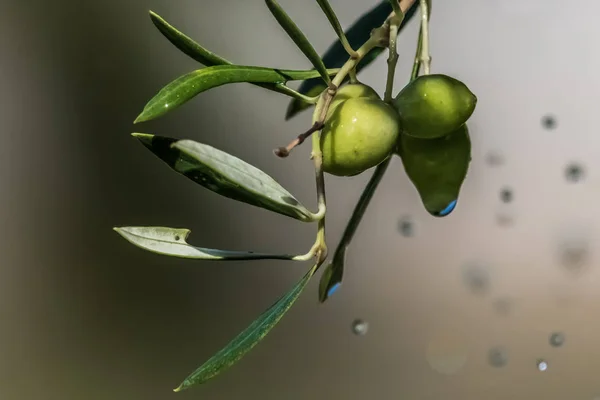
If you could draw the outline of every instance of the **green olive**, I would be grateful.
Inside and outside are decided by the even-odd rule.
[[[440,74],[422,75],[402,89],[393,101],[393,105],[399,113],[402,125],[402,132],[407,135],[423,139],[430,139],[442,137],[458,129],[461,125],[465,124],[474,112],[477,102],[477,98],[463,82],[449,76]]]
[[[389,157],[396,146],[400,130],[398,116],[392,106],[379,99],[364,97],[344,99],[326,119],[320,140],[323,156],[323,170],[330,174],[338,176],[355,176],[379,164]]]
[[[450,134],[438,139],[418,139],[402,134],[400,135],[399,154],[401,158],[406,172],[419,194],[426,210],[432,215],[439,217],[448,216],[456,206],[460,190],[468,171],[468,167],[471,160],[471,143],[466,123]]]

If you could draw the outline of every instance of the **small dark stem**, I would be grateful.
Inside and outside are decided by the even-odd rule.
[[[329,106],[337,90],[337,86],[333,83],[322,96],[325,96],[322,108],[318,114],[318,118],[307,131],[301,134],[285,147],[281,147],[274,150],[274,154],[281,158],[287,157],[294,148],[300,145],[309,137],[314,133],[319,131],[323,128]]]
[[[275,155],[281,158],[287,157],[292,150],[296,147],[300,145],[309,137],[314,133],[322,129],[324,124],[318,121],[313,124],[314,125],[305,132],[301,134],[285,147],[281,147],[274,150]]]

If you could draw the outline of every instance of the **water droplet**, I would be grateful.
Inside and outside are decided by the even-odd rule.
[[[166,108],[170,107],[169,106],[169,104],[167,103],[163,106]]]
[[[567,181],[575,183],[580,181],[583,179],[584,175],[584,171],[582,166],[576,163],[571,163],[566,167],[565,172],[565,176],[567,180]]]
[[[508,188],[505,188],[501,190],[500,194],[500,198],[502,202],[507,203],[511,202],[513,199],[513,194],[512,190]]]
[[[554,129],[557,125],[557,121],[555,117],[551,115],[545,115],[542,119],[541,121],[542,125],[545,129],[550,130]]]
[[[443,217],[447,216],[451,213],[452,213],[455,208],[457,204],[457,200],[453,200],[443,209],[439,211],[430,211],[430,213],[434,216],[439,217]]]
[[[327,292],[327,297],[331,297],[339,288],[342,285],[340,284],[342,283],[338,282],[331,286]]]
[[[500,153],[496,152],[491,152],[487,154],[485,159],[487,164],[492,167],[499,166],[500,166],[504,164],[504,158]]]
[[[537,363],[537,367],[539,371],[546,371],[548,367],[548,363],[544,360],[538,360]]]
[[[480,266],[469,266],[464,269],[463,276],[466,285],[473,293],[480,294],[484,293],[488,291],[490,287],[490,275],[488,271],[484,268]]]
[[[467,346],[463,335],[455,334],[451,334],[447,332],[442,332],[431,340],[428,346],[426,356],[428,362],[431,368],[437,372],[446,375],[451,375],[457,373],[463,368],[467,361],[468,356],[467,351]]]
[[[488,361],[491,366],[498,368],[504,367],[508,362],[508,351],[505,347],[501,346],[497,346],[490,349],[488,353]]]
[[[583,271],[589,258],[589,250],[587,242],[581,239],[571,239],[564,242],[560,245],[560,262],[564,268],[572,273],[579,273]]]
[[[360,319],[355,319],[352,324],[352,330],[354,334],[359,335],[361,336],[366,334],[368,330],[369,327],[367,322]]]
[[[398,229],[402,236],[406,237],[410,237],[414,236],[414,222],[408,217],[405,217],[401,218],[398,224]]]
[[[555,332],[551,334],[549,338],[549,342],[552,347],[560,347],[564,344],[565,338],[563,334],[559,332]]]
[[[506,316],[509,315],[512,308],[512,303],[510,299],[506,298],[499,298],[501,299],[496,299],[493,304],[493,308],[495,309],[496,313],[502,316]]]
[[[504,227],[508,227],[514,224],[514,220],[515,218],[513,214],[513,213],[506,211],[501,211],[496,214],[496,222],[499,226]]]

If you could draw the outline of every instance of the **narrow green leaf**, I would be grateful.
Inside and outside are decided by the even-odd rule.
[[[130,227],[118,227],[112,228],[121,236],[134,245],[145,250],[155,253],[168,256],[190,259],[219,261],[240,260],[292,260],[297,256],[289,255],[277,255],[273,254],[257,253],[250,251],[233,251],[221,250],[197,247],[188,244],[186,240],[191,232],[189,229],[184,229],[152,226],[148,227]]]
[[[206,66],[221,65],[232,65],[232,62],[216,54],[202,46],[180,31],[170,24],[163,18],[154,12],[150,11],[151,20],[161,33],[176,47],[185,54],[202,64]],[[280,83],[252,83],[253,85],[290,96],[295,97],[295,93],[284,84]]]
[[[235,364],[245,355],[257,345],[274,327],[295,302],[299,297],[314,274],[317,268],[315,264],[292,289],[264,312],[249,326],[229,343],[206,362],[187,377],[174,391],[179,392],[195,385],[202,384],[221,373]]]
[[[319,71],[323,80],[329,84],[331,80],[323,61],[307,38],[299,28],[281,7],[276,0],[265,0],[267,6],[277,21],[298,47],[310,61],[318,72]]]
[[[263,67],[228,65],[215,65],[188,73],[176,79],[167,85],[147,103],[142,112],[133,123],[145,122],[159,117],[177,108],[199,94],[213,88],[228,84],[245,82],[254,83],[282,83],[293,80],[301,80],[313,77],[320,76],[318,71],[281,70]],[[338,71],[332,70],[327,72],[333,75]]]
[[[206,66],[219,65],[230,65],[232,63],[224,58],[212,52],[200,45],[190,38],[178,30],[157,14],[150,10],[150,17],[153,23],[160,32],[175,46],[184,53],[193,59]]]
[[[372,30],[380,26],[392,11],[392,7],[388,0],[384,0],[362,15],[345,31],[345,35],[351,47],[357,48],[369,39]],[[322,57],[323,63],[329,68],[340,68],[348,59],[348,54],[339,38],[326,51]],[[386,49],[378,47],[369,52],[359,63],[356,68],[358,73],[373,62],[379,55],[383,53]],[[288,120],[307,108],[306,103],[299,99],[292,99],[289,104],[285,117]],[[307,79],[298,87],[298,92],[305,94],[309,93],[314,87],[322,85],[322,79]],[[413,6],[407,12],[399,29],[399,34],[410,20],[414,17],[417,7]]]
[[[350,45],[346,37],[343,29],[335,13],[328,0],[317,0],[317,2],[328,19],[337,36],[347,53],[353,52],[354,50]]]
[[[306,222],[312,222],[312,213],[303,206],[297,199],[266,173],[236,157],[210,146],[189,140],[178,140],[171,138],[141,133],[133,133],[132,136],[136,137],[140,142],[174,170],[206,188],[222,196],[259,207]]]

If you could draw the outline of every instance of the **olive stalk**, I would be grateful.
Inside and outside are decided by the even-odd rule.
[[[326,259],[327,255],[327,249],[325,237],[325,226],[326,198],[323,165],[323,158],[320,140],[320,131],[312,137],[312,150],[311,157],[314,163],[316,184],[318,210],[317,215],[319,215],[316,242],[311,251],[314,251],[317,259],[317,270],[321,266]],[[329,96],[321,95],[313,113],[313,122],[315,127],[324,117],[324,113],[326,113],[332,98]],[[327,93],[332,89],[328,89],[325,93]]]
[[[393,88],[394,79],[397,63],[398,58],[397,47],[397,38],[399,26],[402,20],[400,17],[396,17],[391,20],[390,25],[389,32],[389,56],[387,60],[388,67],[387,76],[386,87],[384,97],[384,101],[388,103],[392,102]]]
[[[340,42],[350,57],[356,57],[357,55],[355,50],[353,49],[348,40],[335,13],[332,8],[328,0],[317,0],[317,2],[327,17],[331,25],[338,36]]]
[[[430,69],[431,59],[429,47],[429,6],[427,0],[420,0],[421,18],[421,28],[420,33],[421,39],[421,54],[420,56],[423,67],[423,75],[430,75]]]

